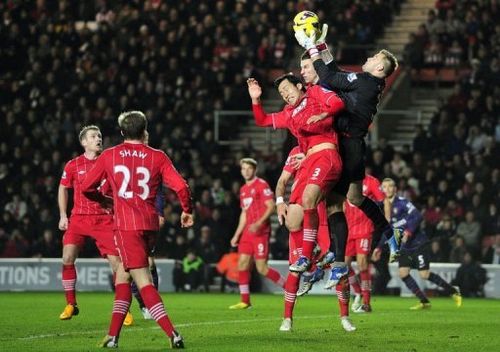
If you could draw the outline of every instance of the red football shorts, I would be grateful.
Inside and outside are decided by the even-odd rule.
[[[80,215],[76,214],[70,216],[68,229],[63,236],[63,245],[76,245],[81,248],[83,245],[87,236],[94,239],[101,256],[105,258],[109,255],[118,256],[118,252],[114,241],[113,230],[113,215]]]
[[[267,260],[269,252],[269,233],[261,234],[252,234],[244,232],[242,236],[238,245],[238,253],[243,254],[251,255],[255,259],[263,259]]]
[[[295,203],[299,204],[297,200],[302,199],[302,194],[307,185],[312,184],[318,185],[324,195],[332,188],[340,178],[342,167],[342,160],[337,150],[333,149],[325,149],[312,154],[305,159],[302,166],[294,188],[290,197],[290,203]]]
[[[371,248],[371,238],[348,238],[348,242],[347,240],[345,255],[353,257],[357,255],[357,254],[364,255],[369,255]]]
[[[149,267],[148,257],[156,240],[156,231],[137,230],[133,231],[115,230],[114,232],[115,240],[121,260],[126,271],[140,268]]]

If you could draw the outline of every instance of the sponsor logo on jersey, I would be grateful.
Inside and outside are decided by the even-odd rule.
[[[84,174],[86,172],[83,170],[81,170],[77,173],[80,175]]]
[[[292,117],[296,117],[294,116],[299,113],[306,107],[307,103],[307,98],[304,98],[300,104],[294,109],[292,113]]]
[[[248,209],[251,204],[252,204],[253,200],[253,198],[251,197],[245,197],[247,198],[243,198],[243,207],[244,209]]]

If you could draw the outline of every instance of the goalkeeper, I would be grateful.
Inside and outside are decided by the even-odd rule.
[[[345,103],[345,110],[339,114],[334,123],[339,136],[340,151],[343,162],[343,171],[341,179],[334,189],[329,199],[329,204],[342,204],[342,199],[335,199],[345,194],[349,202],[361,209],[374,224],[376,229],[373,243],[377,243],[383,233],[389,240],[393,259],[395,259],[397,245],[392,234],[392,229],[381,210],[373,200],[363,196],[362,182],[365,175],[365,159],[366,145],[364,139],[368,133],[368,129],[376,113],[380,97],[385,87],[385,79],[391,75],[398,66],[397,59],[388,50],[382,50],[372,57],[368,58],[362,68],[362,72],[346,72],[339,69],[332,57],[325,42],[328,26],[324,24],[320,36],[316,40],[316,32],[309,36],[303,31],[296,31],[295,36],[299,44],[306,49],[309,56],[312,60],[314,68],[319,78],[319,84],[336,92]],[[335,206],[329,209],[329,224],[332,232],[335,232],[337,259],[341,261],[344,253],[347,239],[347,227],[346,220],[341,208]]]

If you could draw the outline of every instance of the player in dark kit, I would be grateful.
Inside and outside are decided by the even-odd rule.
[[[345,108],[334,121],[336,130],[339,135],[339,143],[343,164],[342,176],[334,190],[335,194],[330,197],[329,204],[334,204],[334,210],[330,211],[329,220],[330,228],[337,242],[335,248],[338,262],[343,262],[347,240],[347,223],[341,207],[342,199],[334,199],[346,195],[350,203],[360,208],[370,219],[374,224],[377,230],[374,234],[374,240],[378,241],[382,233],[386,234],[392,231],[389,224],[375,202],[362,194],[362,182],[365,176],[365,155],[366,147],[364,139],[368,133],[368,129],[377,111],[377,106],[385,85],[385,79],[391,75],[398,66],[396,58],[388,50],[383,50],[368,59],[362,67],[362,72],[357,73],[341,71],[335,63],[324,41],[328,27],[324,25],[320,40],[316,41],[315,34],[309,37],[302,31],[298,31],[295,35],[299,44],[306,49],[313,62],[313,66],[319,77],[319,84],[336,92],[345,104]],[[393,236],[386,236],[390,237],[391,259],[395,260],[396,256],[397,238]],[[337,282],[339,278],[331,276],[330,282]],[[321,58],[328,58],[325,63]]]
[[[438,275],[429,270],[430,256],[429,241],[424,231],[419,228],[422,220],[422,215],[411,202],[404,198],[396,196],[397,189],[393,179],[387,178],[382,181],[382,189],[385,194],[384,205],[392,226],[402,231],[401,245],[399,261],[399,275],[401,279],[405,284],[420,300],[418,304],[409,309],[416,310],[430,308],[431,305],[428,299],[410,274],[411,269],[417,269],[421,278],[430,281],[443,289],[447,294],[451,295],[457,307],[461,307],[462,303],[462,298],[458,287],[453,287]],[[382,238],[374,252],[372,258],[375,261],[379,261],[384,238]]]
[[[96,190],[105,178],[112,188],[115,213],[114,218],[114,237],[121,261],[116,274],[115,299],[110,327],[100,346],[114,348],[118,347],[118,340],[123,320],[131,302],[131,294],[130,280],[133,279],[140,291],[141,296],[150,314],[170,339],[171,348],[184,348],[183,338],[176,331],[164,308],[163,301],[152,283],[148,260],[150,236],[155,236],[159,228],[159,220],[155,205],[156,195],[162,183],[173,190],[177,195],[182,206],[181,223],[182,227],[189,227],[193,225],[191,193],[186,182],[175,169],[170,159],[164,152],[152,148],[144,144],[147,122],[145,115],[139,111],[123,112],[117,120],[125,142],[103,152],[93,168],[88,174],[82,185],[82,193],[91,200],[102,201],[103,195]]]

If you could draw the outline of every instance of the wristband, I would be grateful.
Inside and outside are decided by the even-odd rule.
[[[278,196],[276,199],[276,205],[278,205],[284,203],[284,198],[282,196]]]
[[[321,43],[317,45],[316,46],[317,50],[321,52],[321,51],[328,50],[327,44],[325,43]]]
[[[311,58],[315,57],[315,56],[319,55],[319,52],[317,48],[315,47],[311,47],[313,48],[308,49],[308,53]]]

